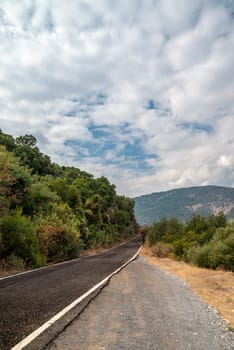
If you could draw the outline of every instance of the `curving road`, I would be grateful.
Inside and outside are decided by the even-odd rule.
[[[37,270],[24,274],[18,275],[8,278],[0,279],[0,350],[7,350],[17,343],[61,310],[122,265],[136,253],[141,243],[139,238],[120,245],[112,249],[93,256],[85,257],[60,264]]]

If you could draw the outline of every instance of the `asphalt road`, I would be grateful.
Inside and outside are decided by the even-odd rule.
[[[48,346],[45,350],[168,350],[234,350],[234,333],[229,330],[226,323],[221,319],[215,311],[200,300],[188,287],[182,280],[148,263],[140,256],[137,260],[131,263],[117,275],[112,278],[109,284],[85,309],[77,319]]]
[[[131,257],[135,254],[141,243],[139,239],[136,239],[105,252],[96,255],[78,259],[62,264],[52,266],[9,278],[0,280],[0,349],[5,350],[9,349],[72,302],[123,264]]]

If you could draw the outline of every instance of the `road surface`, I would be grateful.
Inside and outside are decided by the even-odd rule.
[[[17,276],[0,280],[0,350],[7,350],[17,343],[72,302],[123,264],[131,257],[135,254],[141,243],[139,239],[136,239],[105,252],[92,256],[78,259],[62,264],[56,265],[43,269],[35,270],[31,272]],[[36,348],[38,350],[40,347],[37,343]]]

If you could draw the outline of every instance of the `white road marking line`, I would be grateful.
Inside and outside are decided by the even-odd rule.
[[[119,268],[93,287],[81,296],[66,307],[37,329],[21,341],[11,348],[11,350],[20,350],[22,349],[29,344],[42,333],[51,326],[58,320],[68,312],[80,303],[87,297],[94,292],[109,280],[116,274],[136,258],[139,254],[142,248],[142,245],[138,250],[135,255]]]

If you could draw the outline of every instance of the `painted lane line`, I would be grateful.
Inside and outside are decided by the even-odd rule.
[[[119,272],[130,263],[137,258],[138,255],[142,248],[142,245],[138,250],[135,255],[119,268],[105,278],[81,296],[66,307],[54,316],[52,318],[30,334],[21,341],[11,348],[11,350],[20,350],[22,349],[29,344],[47,329],[51,326],[68,312],[80,303],[91,294],[109,281],[113,276]]]

